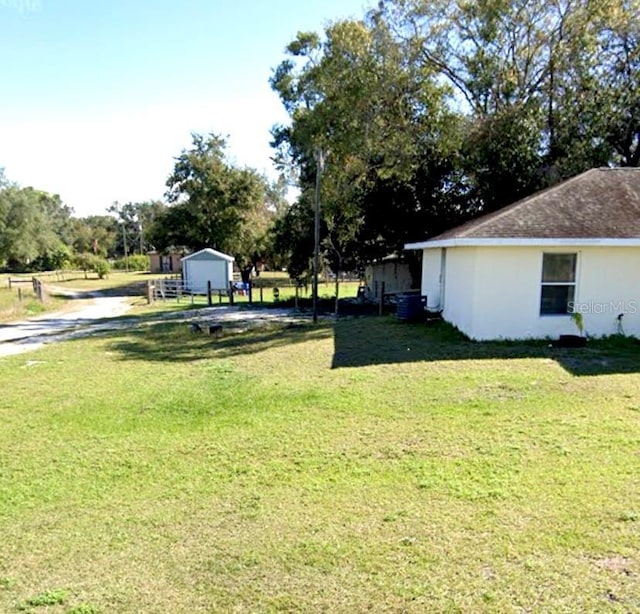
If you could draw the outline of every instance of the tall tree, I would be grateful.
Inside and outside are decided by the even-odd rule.
[[[122,248],[118,246],[119,234],[116,219],[110,215],[94,215],[81,218],[73,218],[73,232],[72,246],[75,252],[81,254],[91,253],[104,258],[116,258],[122,254]]]
[[[172,205],[154,223],[150,239],[160,250],[173,246],[185,246],[192,249],[211,247],[234,255],[238,260],[247,261],[254,257],[266,227],[265,220],[272,216],[266,194],[267,184],[264,178],[252,169],[238,168],[228,162],[225,153],[226,142],[220,136],[213,134],[207,136],[192,134],[192,148],[184,151],[176,159],[173,172],[167,181],[167,198]]]
[[[68,256],[68,252],[63,241],[68,235],[70,209],[64,206],[59,196],[46,193],[30,187],[23,188],[3,178],[0,189],[0,252],[4,266],[10,269],[35,270],[60,267]]]
[[[138,253],[142,254],[153,247],[150,238],[153,233],[152,229],[155,222],[166,211],[167,207],[162,201],[147,201],[143,202],[129,202],[122,204],[115,202],[108,209],[111,214],[115,216],[119,229],[116,238],[116,248],[119,254],[124,254],[124,242],[126,238],[126,250],[128,254]]]
[[[486,0],[475,2],[451,2],[447,0],[383,0],[374,14],[388,22],[397,37],[419,50],[418,61],[435,70],[455,88],[454,104],[470,119],[473,135],[469,171],[480,194],[503,193],[501,198],[484,202],[485,208],[495,208],[546,184],[603,164],[638,164],[638,88],[640,3],[636,0]],[[490,176],[477,172],[475,166],[480,158],[484,161],[480,166],[493,166]],[[508,181],[513,174],[523,178],[518,186]]]
[[[435,82],[432,72],[410,61],[412,49],[395,41],[385,22],[342,21],[328,27],[323,38],[311,33],[301,33],[287,48],[290,57],[275,70],[271,82],[289,113],[291,124],[274,128],[274,145],[277,150],[276,159],[296,165],[305,202],[312,202],[316,172],[315,153],[321,149],[326,160],[321,192],[325,254],[334,269],[344,266],[355,267],[369,258],[383,256],[400,248],[422,216],[428,196],[421,200],[412,188],[417,173],[428,174],[438,184],[451,169],[441,162],[451,153],[441,135],[451,136],[457,131],[455,118],[444,106],[445,91]],[[396,196],[385,200],[376,196],[383,191],[393,191]]]

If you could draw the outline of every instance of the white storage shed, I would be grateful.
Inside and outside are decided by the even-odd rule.
[[[233,257],[210,248],[205,248],[181,259],[182,265],[182,274],[185,290],[196,293],[206,293],[209,280],[212,290],[228,289],[230,284],[233,280]]]

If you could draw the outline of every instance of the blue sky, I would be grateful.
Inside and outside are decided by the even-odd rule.
[[[274,123],[286,121],[286,114],[267,83],[272,69],[284,58],[283,49],[299,30],[321,30],[328,21],[349,17],[361,18],[370,2],[363,0],[126,0],[0,0],[0,57],[4,58],[0,104],[0,163],[9,179],[60,195],[78,216],[104,212],[113,201],[139,201],[163,197],[165,181],[173,166],[173,157],[190,144],[191,131],[228,134],[229,154],[234,162],[271,174],[269,130]]]

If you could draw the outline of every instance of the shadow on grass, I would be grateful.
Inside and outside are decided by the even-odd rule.
[[[179,362],[195,361],[214,357],[225,358],[268,350],[314,340],[334,338],[333,369],[399,363],[469,360],[501,360],[531,358],[554,360],[567,371],[577,376],[640,373],[640,342],[631,338],[611,338],[600,340],[590,340],[586,349],[553,348],[549,341],[503,342],[472,342],[448,324],[441,322],[433,324],[399,322],[393,317],[359,317],[341,319],[335,322],[317,325],[276,322],[240,333],[224,333],[222,337],[191,332],[186,322],[150,322],[147,326],[121,329],[107,333],[111,349],[120,353],[124,360]]]
[[[443,322],[431,324],[401,322],[392,317],[359,318],[339,320],[334,327],[334,352],[332,368],[345,368],[381,364],[417,362],[423,361],[543,358],[555,360],[567,371],[577,376],[640,372],[640,343],[632,338],[611,338],[600,340],[590,340],[587,347],[582,349],[552,348],[550,341],[492,342],[475,342],[468,339],[451,326]]]
[[[111,350],[120,352],[124,360],[136,360],[170,362],[187,362],[215,358],[226,358],[260,352],[275,348],[287,346],[308,341],[328,338],[333,334],[330,325],[319,326],[275,324],[240,333],[229,333],[221,337],[204,333],[193,333],[185,323],[164,323],[152,324],[144,328],[126,331],[113,331],[108,334]]]

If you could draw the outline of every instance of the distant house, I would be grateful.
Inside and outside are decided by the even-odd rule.
[[[184,252],[173,251],[165,254],[157,251],[148,252],[150,268],[150,273],[180,273],[182,269],[181,259],[185,256]]]
[[[230,284],[233,280],[233,268],[234,258],[228,255],[209,248],[206,248],[182,258],[182,274],[185,290],[197,293],[207,293],[208,282],[211,282],[211,288],[215,290],[228,289]]]
[[[594,337],[621,333],[640,337],[640,168],[605,169],[592,170],[424,242],[407,244],[406,249],[423,250],[422,293],[428,297],[427,309],[441,311],[444,318],[471,338],[479,340],[502,339],[543,338],[578,332],[570,316],[572,311],[582,313],[585,330]]]
[[[376,261],[372,262],[365,267],[364,276],[364,282],[367,289],[367,297],[373,300],[378,300],[382,291],[386,294],[405,292],[412,289],[412,279],[408,264],[402,261],[400,257],[395,255],[391,255]]]

